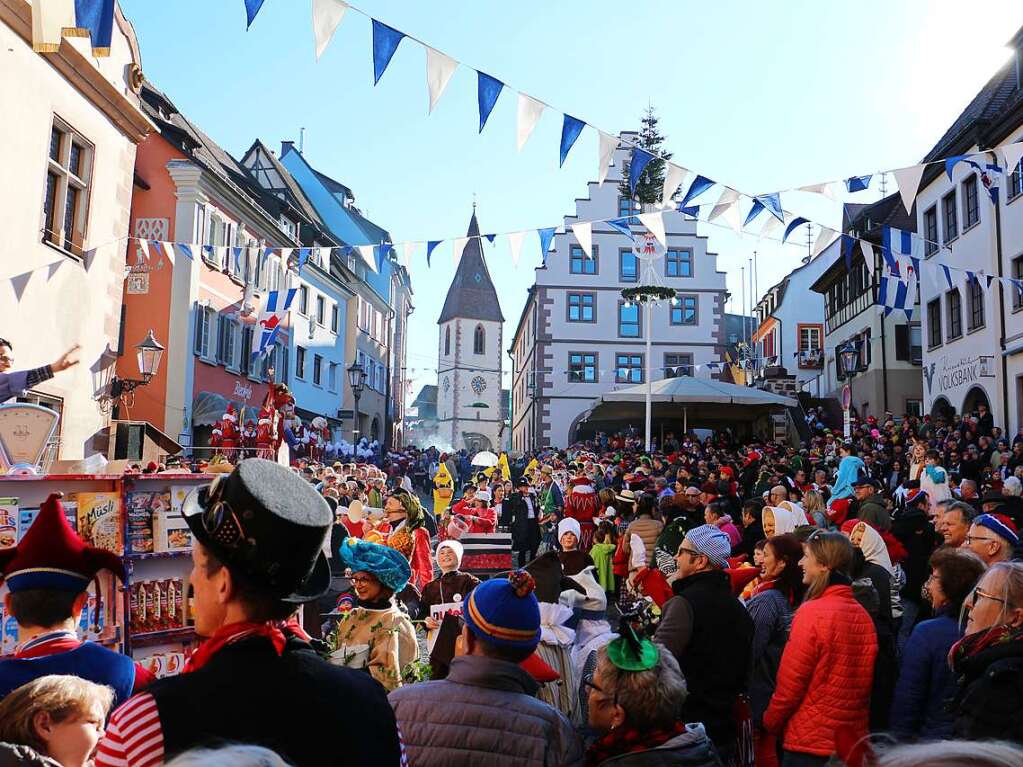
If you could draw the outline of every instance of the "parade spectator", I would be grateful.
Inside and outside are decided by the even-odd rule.
[[[639,639],[626,627],[627,634],[614,640],[598,650],[593,677],[584,681],[588,691],[587,707],[589,723],[599,736],[587,751],[587,765],[614,765],[618,767],[645,767],[649,765],[685,765],[693,767],[717,767],[720,763],[701,723],[684,723],[678,717],[687,695],[686,683],[673,655],[647,639]]]
[[[981,514],[974,519],[964,540],[963,545],[975,553],[989,566],[997,562],[1010,560],[1014,549],[1019,543],[1019,535],[1013,522],[1004,514],[995,514]]]
[[[181,754],[167,763],[167,767],[208,767],[212,765],[216,767],[290,767],[279,755],[268,749],[259,746],[243,745],[230,745],[215,749],[192,749]]]
[[[963,501],[957,501],[947,505],[945,512],[941,517],[940,528],[939,532],[942,534],[945,546],[958,547],[963,545],[976,515],[976,511],[973,506]]]
[[[921,622],[913,629],[903,650],[902,663],[891,710],[890,721],[892,732],[899,738],[932,740],[952,737],[952,719],[947,707],[956,692],[955,681],[948,664],[949,649],[962,635],[959,617],[963,603],[985,571],[985,565],[976,555],[963,549],[941,548],[931,556],[929,562],[931,573],[925,584],[927,596],[936,617]]]
[[[517,492],[507,497],[503,503],[501,524],[510,529],[512,540],[512,550],[517,553],[518,566],[521,567],[535,558],[541,539],[540,517],[542,513],[531,490],[530,480],[524,474],[518,481]]]
[[[853,545],[842,534],[818,531],[812,534],[803,547],[803,581],[807,586],[807,599],[796,611],[778,672],[776,689],[763,718],[764,729],[782,738],[784,753],[782,767],[823,766],[835,752],[844,760],[867,733],[874,660],[877,653],[877,639],[871,618],[853,597],[848,571],[853,555]]]
[[[112,688],[69,675],[44,675],[36,678],[6,695],[0,702],[0,765],[59,765],[63,767],[86,767],[91,764],[98,743],[104,732],[104,724],[113,700]]]
[[[729,513],[730,507],[727,501],[721,500],[717,500],[708,505],[705,509],[704,514],[705,523],[709,525],[714,525],[724,532],[728,536],[730,545],[732,549],[737,548],[743,539],[737,527],[733,524]]]
[[[881,749],[877,756],[876,767],[1016,767],[1023,762],[1023,750],[1009,743],[983,743],[968,741],[938,741],[930,743],[898,745]]]
[[[518,665],[532,655],[540,639],[540,612],[530,575],[517,570],[511,577],[490,579],[473,590],[466,601],[461,639],[462,652],[452,661],[448,678],[405,687],[391,693],[389,697],[402,732],[410,763],[419,767],[503,767],[511,762],[526,767],[581,767],[583,761],[582,745],[570,722],[559,712],[534,697],[539,685]]]
[[[664,645],[677,659],[690,692],[683,707],[683,719],[688,722],[701,722],[725,762],[735,753],[737,732],[735,715],[737,700],[746,692],[754,628],[752,620],[742,604],[733,596],[730,581],[725,572],[730,545],[727,535],[713,525],[704,525],[689,531],[679,548],[676,557],[678,578],[672,585],[673,596],[663,605],[661,620],[654,639]]]
[[[650,494],[642,494],[636,499],[635,510],[635,518],[628,525],[625,531],[626,547],[627,556],[631,558],[631,535],[638,535],[645,547],[647,559],[645,564],[650,564],[658,537],[663,529],[663,525],[661,521],[655,518],[656,512],[656,498]]]
[[[415,631],[406,613],[395,604],[394,596],[408,585],[411,572],[408,561],[401,552],[384,545],[349,538],[340,546],[339,557],[349,571],[357,599],[355,606],[342,617],[328,641],[331,649],[331,663],[353,669],[364,669],[388,691],[401,686],[403,669],[418,658],[418,648]]]
[[[765,535],[762,522],[762,517],[764,506],[763,501],[759,499],[749,499],[742,504],[741,520],[743,527],[741,533],[741,540],[738,547],[733,547],[733,555],[740,555],[751,560],[757,543],[764,539]]]
[[[559,557],[566,576],[575,575],[587,567],[593,566],[594,562],[590,555],[579,549],[581,538],[580,524],[575,518],[567,517],[558,522],[558,539],[560,548]]]
[[[190,493],[184,503],[184,513],[194,540],[191,580],[196,634],[207,639],[189,659],[186,673],[158,680],[114,711],[96,755],[97,767],[130,767],[156,765],[192,747],[227,741],[263,745],[284,756],[297,767],[322,764],[322,757],[343,742],[348,763],[362,765],[396,764],[402,759],[395,721],[382,687],[367,674],[330,665],[316,653],[290,618],[299,604],[320,598],[330,586],[330,570],[322,549],[332,522],[330,509],[309,483],[276,463],[255,458],[242,461],[230,475]]]
[[[50,380],[54,375],[78,364],[78,353],[81,347],[76,344],[52,363],[35,369],[9,372],[14,363],[13,344],[9,341],[0,337],[0,404],[21,395],[24,390],[33,388],[46,381]]]
[[[754,624],[752,648],[752,671],[749,689],[750,705],[753,719],[758,767],[777,767],[777,738],[763,730],[763,715],[775,689],[777,673],[788,637],[794,612],[802,600],[805,589],[802,572],[799,562],[803,554],[802,545],[793,534],[783,534],[771,538],[764,543],[761,569],[762,575],[746,605]]]
[[[959,688],[951,709],[955,717],[953,729],[956,736],[972,740],[1006,740],[1023,745],[1023,719],[1018,715],[1023,706],[1023,563],[997,562],[987,570],[964,604],[969,613],[964,637],[951,648],[949,659],[953,674],[959,679]]]

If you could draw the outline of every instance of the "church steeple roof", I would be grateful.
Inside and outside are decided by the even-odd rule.
[[[504,318],[500,308],[497,293],[492,281],[483,256],[480,233],[477,218],[474,209],[467,233],[469,239],[464,248],[454,277],[448,291],[438,322],[440,324],[455,318],[503,322]]]

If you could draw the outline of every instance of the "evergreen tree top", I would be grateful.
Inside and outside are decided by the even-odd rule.
[[[641,127],[636,145],[656,156],[651,160],[640,176],[636,186],[635,195],[630,192],[628,179],[630,174],[631,157],[625,161],[622,172],[622,180],[618,188],[622,196],[633,197],[639,204],[657,203],[661,201],[665,174],[665,159],[670,159],[672,155],[661,150],[666,138],[658,129],[659,119],[652,104],[646,110],[641,119]]]

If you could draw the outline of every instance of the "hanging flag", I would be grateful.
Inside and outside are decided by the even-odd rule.
[[[820,194],[829,199],[835,199],[834,193],[831,182],[825,182],[798,187],[796,191],[801,191]]]
[[[93,55],[97,57],[109,56],[111,44],[115,0],[75,0],[75,34],[90,38],[91,47]]]
[[[740,194],[735,190],[726,187],[722,191],[717,203],[713,206],[707,218],[707,222],[713,222],[722,217],[737,234],[741,231],[739,204]]]
[[[630,225],[634,222],[632,217],[622,217],[624,218],[619,218],[607,220],[606,222],[609,226],[627,237],[631,240],[635,241],[635,235],[631,230]]]
[[[385,71],[405,34],[375,19],[372,19],[372,47],[374,78],[374,85],[376,85]]]
[[[496,237],[496,233],[492,233],[490,234],[484,234],[483,236],[490,244],[494,244]]]
[[[852,253],[853,247],[856,241],[853,237],[843,234],[841,237],[841,249],[846,268],[850,272],[852,269]]]
[[[1003,164],[1006,171],[1010,173],[1018,169],[1020,162],[1023,157],[1023,142],[1016,142],[1005,145],[999,149],[1003,158]]]
[[[654,158],[652,154],[641,148],[635,147],[632,152],[629,176],[629,186],[631,194],[635,196],[635,190],[639,179],[643,171],[646,167]]]
[[[707,190],[714,186],[716,182],[702,175],[697,175],[691,184],[682,201],[683,206]]]
[[[685,215],[695,218],[699,218],[700,209],[700,205],[692,206],[684,206],[679,203],[677,210]]]
[[[432,254],[434,250],[442,241],[428,241],[427,246],[427,259],[428,269],[431,265],[431,260]]]
[[[174,247],[177,252],[191,260],[194,260],[194,256],[191,245],[184,243],[174,243]]]
[[[546,257],[550,249],[556,231],[556,227],[550,227],[546,228],[536,229],[539,237],[541,253],[543,261],[546,264]]]
[[[312,19],[315,45],[316,59],[319,60],[331,41],[348,8],[347,4],[341,0],[313,0],[312,7]]]
[[[865,240],[859,240],[860,244],[865,266],[869,273],[869,274],[873,275],[875,268],[875,257],[873,247],[873,245]]]
[[[468,237],[460,237],[453,240],[453,247],[452,254],[453,264],[457,266],[460,261],[469,239]]]
[[[299,248],[298,251],[297,266],[297,270],[300,275],[310,256],[310,248]],[[287,263],[287,259],[282,259],[286,265]]]
[[[907,214],[911,214],[912,209],[922,176],[926,166],[921,164],[898,169],[892,171],[897,183],[902,201]]]
[[[598,186],[602,185],[606,179],[613,156],[620,143],[619,137],[608,134],[598,131],[599,138],[598,177]]]
[[[410,267],[411,267],[412,256],[414,252],[417,243],[413,242],[402,243],[402,262],[406,271],[411,271]]]
[[[264,0],[244,0],[247,17],[247,29],[250,28],[254,20],[262,7]]]
[[[259,318],[259,323],[261,330],[257,351],[253,353],[253,357],[262,356],[268,349],[272,347],[279,333],[280,324],[289,310],[298,288],[288,288],[286,293],[282,295],[281,290],[273,290],[268,292],[265,307]]]
[[[578,138],[586,123],[565,113],[564,117],[560,143],[560,156],[559,167],[563,167],[564,162],[570,150]]]
[[[429,105],[428,114],[431,114],[458,66],[458,62],[445,54],[429,46],[424,46],[426,50],[426,71],[429,99]]]
[[[479,120],[479,133],[481,133],[489,117],[504,86],[502,82],[491,76],[478,71],[478,98]]]
[[[57,261],[53,262],[48,265],[47,282],[51,281],[57,272],[60,268],[66,261],[62,259]]]
[[[793,231],[801,225],[809,223],[808,219],[801,217],[795,217],[787,226],[783,235],[782,243],[785,243]]]
[[[838,233],[831,228],[822,226],[816,241],[811,251],[811,259],[815,258],[834,242],[838,238]]]
[[[955,155],[945,159],[945,170],[949,181],[953,180],[952,174],[955,166],[960,162],[966,161],[971,155]]]
[[[685,168],[671,163],[666,163],[665,180],[662,189],[662,198],[661,203],[663,208],[672,208],[672,201],[674,196],[688,172]]]
[[[526,233],[525,231],[511,232],[507,235],[513,266],[517,267],[519,261],[523,239]]]
[[[780,193],[776,192],[757,196],[756,199],[761,202],[765,209],[781,223],[784,223],[784,212],[782,208],[780,197]]]
[[[638,218],[643,226],[650,232],[663,248],[667,248],[665,226],[663,218],[663,211],[656,211],[654,212],[639,214]]]
[[[376,262],[375,251],[375,246],[371,245],[359,245],[355,247],[365,265],[374,271],[378,271]]]
[[[543,112],[545,106],[542,102],[523,93],[519,93],[518,97],[517,118],[517,150],[521,151],[534,129]]]
[[[916,300],[916,295],[915,291],[916,281],[906,282],[893,275],[885,275],[880,277],[876,305],[884,307],[884,315],[888,317],[895,309],[903,311],[908,321],[912,319],[913,308]]]
[[[30,270],[10,278],[9,281],[14,291],[16,298],[16,302],[20,303],[24,295],[26,289],[34,273],[34,270]]]
[[[33,50],[42,53],[53,53],[59,50],[65,29],[77,29],[74,0],[35,0],[31,6],[32,22],[32,34]]]
[[[570,225],[572,232],[580,246],[588,257],[592,257],[592,222],[579,222]]]
[[[784,223],[772,215],[767,217],[758,235],[758,239],[769,238]]]
[[[919,259],[921,255],[921,243],[918,237],[912,232],[891,227],[885,226],[882,231],[882,255],[889,271],[902,277],[899,264],[904,262],[910,257]]]
[[[847,191],[851,193],[859,192],[868,189],[872,175],[866,175],[864,176],[854,176],[846,179],[845,183]]]
[[[764,204],[756,197],[754,197],[751,207],[742,226],[744,228],[759,215],[759,213],[765,209]]]

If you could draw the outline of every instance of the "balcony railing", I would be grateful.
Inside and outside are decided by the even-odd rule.
[[[822,349],[810,349],[798,352],[797,359],[797,364],[799,369],[808,370],[815,370],[822,369],[824,365],[824,354]]]

